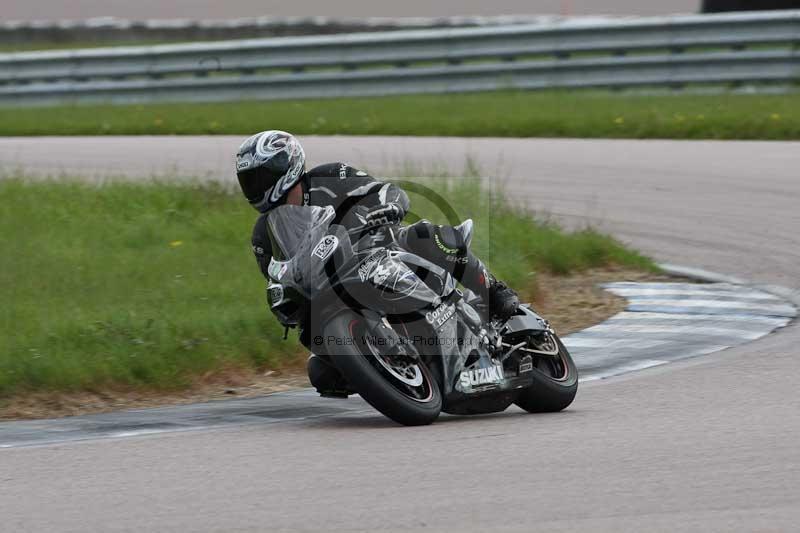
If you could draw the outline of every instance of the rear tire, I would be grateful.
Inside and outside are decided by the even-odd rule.
[[[370,405],[392,420],[406,426],[429,425],[438,418],[442,405],[442,397],[437,383],[429,369],[420,360],[413,371],[420,373],[415,375],[422,378],[421,384],[413,388],[396,378],[379,359],[381,355],[376,353],[373,346],[360,341],[365,334],[373,335],[366,320],[355,312],[347,311],[334,316],[323,328],[323,336],[333,363],[339,370],[352,388],[356,390]],[[353,339],[354,342],[344,342],[336,343],[335,339]]]
[[[559,355],[551,359],[543,357],[536,357],[534,361],[533,376],[534,383],[528,388],[521,391],[515,403],[523,409],[531,413],[556,412],[563,410],[571,404],[577,392],[578,386],[578,370],[568,351],[559,338],[555,337],[559,348]]]

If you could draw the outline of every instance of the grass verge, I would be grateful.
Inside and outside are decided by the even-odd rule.
[[[139,41],[67,41],[63,42],[49,41],[32,41],[9,43],[0,43],[0,53],[32,52],[39,51],[54,51],[118,47],[149,46],[163,44],[183,44],[191,41],[185,41],[178,40],[174,41],[162,40],[143,40]]]
[[[0,136],[20,135],[225,134],[244,135],[267,128],[283,129],[298,134],[409,135],[542,137],[722,139],[800,139],[800,93],[770,95],[720,94],[644,95],[578,91],[574,92],[513,92],[260,102],[214,103],[38,108],[0,108]]]
[[[213,186],[114,183],[98,186],[67,182],[29,182],[11,179],[0,183],[0,270],[0,399],[27,393],[116,390],[178,390],[208,376],[240,369],[277,368],[299,357],[295,340],[281,341],[282,332],[264,305],[264,282],[249,252],[249,235],[255,214],[240,197]],[[590,230],[571,233],[535,220],[498,199],[492,200],[480,194],[475,180],[444,184],[450,204],[476,220],[476,249],[499,275],[515,286],[533,286],[531,271],[566,273],[611,264],[652,270],[653,263],[610,238]],[[414,215],[442,220],[435,209],[422,198],[414,197]]]

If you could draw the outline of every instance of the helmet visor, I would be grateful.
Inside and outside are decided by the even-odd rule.
[[[279,156],[274,158],[255,168],[242,171],[236,174],[241,188],[245,196],[249,202],[254,204],[262,201],[265,195],[288,171],[287,157],[282,153],[283,157]]]

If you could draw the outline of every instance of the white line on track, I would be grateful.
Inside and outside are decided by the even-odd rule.
[[[726,291],[717,290],[697,289],[692,290],[674,289],[652,288],[647,289],[628,287],[620,288],[614,287],[613,292],[621,296],[630,297],[665,296],[673,296],[688,299],[696,297],[705,297],[709,296],[714,297],[730,297],[743,301],[784,302],[779,297],[770,294],[758,291],[744,291],[738,292],[734,290]]]
[[[640,325],[642,326],[631,325],[603,324],[589,328],[583,332],[591,335],[591,333],[610,332],[623,334],[621,337],[632,333],[650,335],[651,334],[671,334],[690,335],[730,337],[739,339],[752,340],[762,337],[765,331],[745,331],[737,329],[727,328],[711,327],[692,323],[684,325],[660,326]]]
[[[610,318],[608,322],[613,322],[623,320],[637,320],[646,321],[669,320],[689,320],[694,322],[707,321],[727,322],[750,323],[758,323],[777,327],[786,324],[786,318],[782,317],[778,317],[754,315],[751,316],[738,314],[731,315],[692,313],[667,313],[645,312],[634,312],[624,311]]]
[[[714,308],[735,310],[739,310],[770,315],[781,315],[793,313],[795,312],[794,308],[788,305],[764,305],[747,302],[726,301],[706,299],[707,300],[698,300],[686,299],[682,300],[666,299],[642,299],[636,301],[636,305],[640,307],[649,306],[655,307],[660,306],[670,306],[686,308]]]
[[[708,354],[763,337],[775,329],[787,325],[798,310],[783,300],[768,293],[747,287],[723,283],[701,285],[677,283],[638,283],[626,282],[605,284],[605,289],[629,299],[627,309],[602,323],[566,337],[564,341],[579,367],[587,368],[586,380],[599,379],[664,364],[670,361]],[[672,299],[658,298],[667,295],[676,297]]]

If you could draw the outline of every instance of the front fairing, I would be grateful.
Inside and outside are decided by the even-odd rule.
[[[352,251],[347,234],[340,226],[332,226],[331,222],[335,216],[334,208],[329,207],[283,205],[270,212],[267,221],[270,239],[273,244],[273,256],[268,269],[269,276],[275,282],[295,290],[307,300],[311,300],[321,291],[329,287],[336,270],[335,264],[346,264],[352,256]]]

